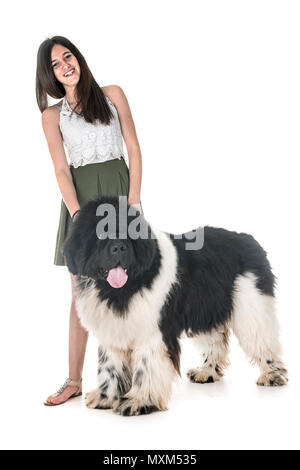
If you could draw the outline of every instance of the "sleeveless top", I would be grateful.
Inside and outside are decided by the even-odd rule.
[[[111,101],[106,97],[107,101],[110,106],[114,116],[109,125],[102,124],[99,120],[97,124],[86,122],[84,118],[71,109],[65,95],[61,107],[56,104],[60,111],[60,119],[59,124],[63,139],[65,145],[69,154],[70,164],[75,168],[89,164],[94,163],[102,162],[118,158],[118,159],[125,158],[123,148],[122,135],[117,110]]]

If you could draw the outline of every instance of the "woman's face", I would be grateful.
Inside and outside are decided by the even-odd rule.
[[[51,54],[51,59],[52,69],[54,74],[58,81],[62,83],[65,87],[77,85],[80,77],[80,67],[78,62],[75,56],[65,47],[59,44],[55,44],[52,49]],[[71,74],[67,73],[71,71]]]

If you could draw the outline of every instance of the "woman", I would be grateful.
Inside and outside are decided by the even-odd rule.
[[[36,89],[37,102],[42,114],[42,124],[53,163],[58,185],[62,195],[60,218],[57,234],[54,260],[54,264],[60,266],[65,265],[62,249],[63,243],[82,205],[92,198],[104,195],[127,195],[128,202],[142,211],[140,196],[142,173],[142,164],[141,153],[129,105],[123,90],[119,86],[113,85],[100,88],[93,77],[84,58],[78,49],[65,37],[55,36],[46,40],[40,45],[37,56]],[[71,279],[72,295],[69,328],[69,377],[58,391],[47,398],[45,405],[58,405],[71,398],[82,394],[82,372],[88,334],[80,325],[75,306],[73,286],[73,276],[70,272]],[[54,106],[48,107],[47,94],[55,98],[64,98]],[[122,134],[128,150],[129,170],[124,160]],[[68,164],[64,148],[64,143],[67,148],[71,164]]]

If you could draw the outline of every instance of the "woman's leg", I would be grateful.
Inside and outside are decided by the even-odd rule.
[[[81,378],[87,341],[88,337],[88,333],[81,325],[76,311],[74,290],[73,287],[74,279],[72,274],[70,273],[71,277],[72,295],[72,300],[70,312],[69,327],[69,377],[74,381],[79,382]],[[73,394],[77,391],[77,387],[69,385],[65,389],[60,395],[54,394],[48,397],[47,401],[54,404],[59,404],[65,401]]]
[[[72,287],[72,301],[70,313],[69,330],[69,377],[76,381],[80,380],[82,373],[85,354],[88,336],[88,332],[81,326],[77,313],[75,305],[75,297],[73,287],[74,279],[72,274],[70,272]]]

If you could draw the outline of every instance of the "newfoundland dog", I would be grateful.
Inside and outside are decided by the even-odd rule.
[[[287,384],[287,371],[281,359],[278,322],[276,317],[274,291],[275,279],[264,250],[251,235],[208,226],[183,234],[176,235],[161,231],[148,222],[143,215],[127,203],[127,196],[93,199],[82,207],[65,242],[63,251],[68,269],[74,276],[77,313],[83,327],[94,334],[99,342],[98,386],[84,397],[88,408],[112,408],[115,412],[126,416],[145,414],[157,410],[166,410],[176,374],[180,374],[180,338],[184,335],[190,338],[201,351],[201,366],[188,370],[187,375],[192,382],[199,383],[215,382],[221,378],[228,363],[228,346],[230,329],[237,337],[240,345],[251,361],[259,366],[260,372],[257,385],[278,386]]]

